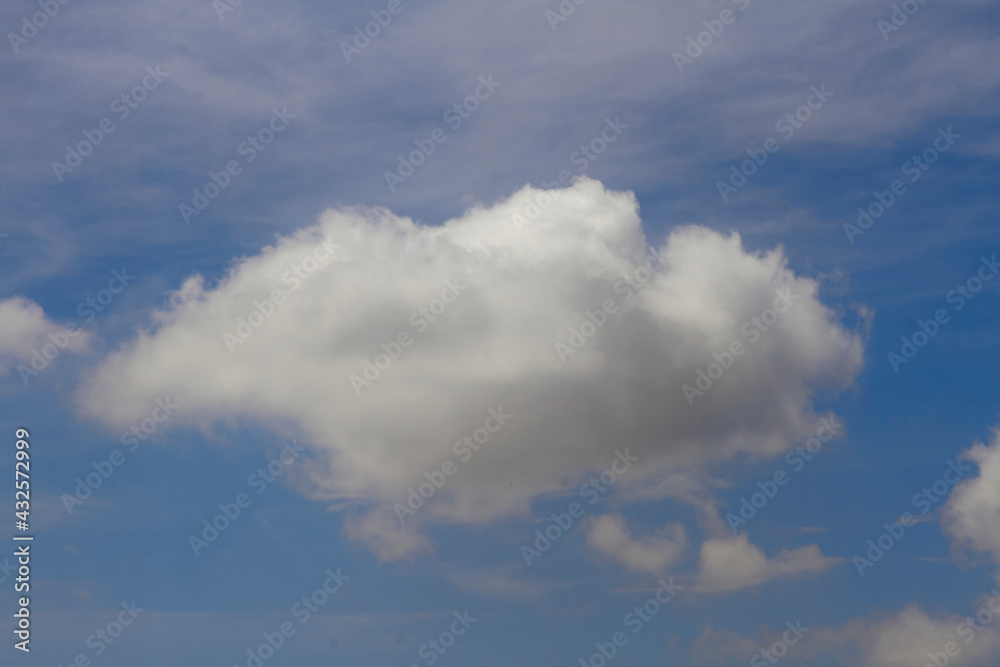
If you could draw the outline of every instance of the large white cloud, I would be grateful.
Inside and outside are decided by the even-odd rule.
[[[840,390],[852,382],[863,364],[863,345],[818,298],[816,282],[791,273],[780,248],[762,254],[744,251],[739,237],[692,226],[674,229],[657,253],[665,264],[652,261],[634,197],[583,178],[546,207],[534,222],[517,229],[511,218],[549,196],[529,187],[490,207],[478,207],[440,226],[423,226],[380,209],[328,211],[315,226],[284,237],[255,256],[239,259],[216,285],[192,275],[144,332],[101,364],[77,396],[82,409],[118,427],[134,422],[157,396],[168,395],[185,404],[187,418],[197,422],[240,419],[299,427],[317,453],[310,477],[297,481],[310,497],[340,502],[364,501],[369,509],[351,521],[351,534],[391,559],[427,546],[418,526],[430,520],[481,522],[525,511],[538,494],[556,493],[611,464],[616,449],[628,447],[641,460],[622,483],[632,485],[675,466],[696,466],[740,453],[773,456],[817,428],[812,399],[818,389]],[[692,406],[681,390],[736,340],[748,350]],[[753,343],[740,327],[775,304],[778,289],[795,296],[794,304]],[[614,310],[575,354],[557,351],[585,321],[609,299]],[[393,504],[404,504],[422,482],[441,485],[399,532]],[[278,289],[284,299],[244,343],[236,327]],[[384,348],[399,355],[368,387],[352,381]],[[399,350],[389,344],[405,332],[410,345]]]

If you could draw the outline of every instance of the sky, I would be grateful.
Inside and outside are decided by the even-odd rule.
[[[2,666],[506,666],[989,666],[1000,660],[1000,412],[996,334],[1000,325],[999,4],[982,0],[808,3],[752,0],[561,2],[154,0],[144,3],[10,0],[0,7],[0,118],[0,397],[9,538],[31,536],[28,574],[18,572],[17,540],[0,549],[0,604],[6,617]],[[30,463],[27,510],[16,493],[18,456]]]

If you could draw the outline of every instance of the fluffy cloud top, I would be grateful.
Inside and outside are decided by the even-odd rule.
[[[841,390],[852,382],[862,366],[863,344],[818,300],[816,283],[788,271],[781,248],[763,254],[744,251],[740,238],[699,227],[675,228],[661,248],[649,249],[633,194],[606,191],[600,183],[584,178],[552,200],[529,186],[491,207],[477,207],[441,226],[424,226],[381,209],[329,211],[314,226],[278,240],[255,256],[239,259],[216,285],[192,275],[137,338],[104,361],[77,395],[82,409],[118,427],[131,423],[164,393],[185,404],[187,417],[198,422],[239,419],[299,427],[317,453],[309,478],[298,480],[304,493],[314,498],[340,502],[364,501],[370,509],[350,526],[353,535],[393,559],[426,545],[417,527],[427,521],[483,522],[528,510],[532,499],[610,465],[616,448],[629,446],[640,459],[633,482],[681,465],[698,465],[738,454],[775,455],[817,428],[811,397],[819,389]],[[692,405],[681,391],[737,340],[747,349]],[[784,292],[793,304],[754,339],[740,329],[775,304]],[[520,227],[511,222],[537,202],[548,203],[534,221]],[[408,505],[417,509],[401,532],[392,508]],[[422,482],[441,482],[427,501],[416,495]],[[489,410],[510,415],[500,426]]]

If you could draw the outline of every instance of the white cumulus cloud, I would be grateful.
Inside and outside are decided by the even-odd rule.
[[[807,573],[823,572],[842,560],[838,558],[824,557],[816,545],[810,545],[790,550],[784,549],[772,558],[768,558],[760,548],[750,543],[745,534],[729,538],[712,538],[702,544],[700,556],[700,569],[698,590],[709,593],[730,592],[758,585],[777,578]]]
[[[86,348],[88,336],[85,332],[75,330],[71,336],[63,326],[51,321],[37,303],[22,296],[16,296],[0,301],[0,373],[5,374],[19,363],[30,365],[34,357],[39,357],[42,361],[35,361],[36,365],[47,363],[64,349],[77,352]]]
[[[775,456],[818,427],[812,398],[819,390],[840,391],[852,383],[863,363],[863,344],[818,297],[818,284],[789,270],[781,247],[763,253],[746,251],[737,234],[723,235],[697,225],[677,228],[651,253],[632,193],[607,191],[598,181],[580,179],[520,230],[510,221],[541,194],[529,186],[490,207],[478,206],[439,226],[422,225],[379,208],[327,211],[315,225],[279,239],[255,256],[240,258],[215,284],[191,275],[145,330],[97,366],[77,395],[82,410],[120,427],[134,422],[157,396],[169,395],[186,406],[186,418],[201,424],[222,420],[297,428],[316,454],[308,478],[296,482],[313,499],[360,505],[348,533],[388,559],[430,547],[419,527],[433,521],[482,522],[526,512],[539,494],[562,492],[565,477],[576,482],[611,463],[616,448],[629,446],[640,459],[625,485],[683,466],[697,466],[736,455]],[[681,390],[735,341],[747,343],[746,352],[691,406]],[[751,344],[740,326],[771,307],[779,290],[794,296],[793,304]],[[401,529],[393,508],[431,478],[440,482],[414,513]],[[491,409],[511,416],[486,436]],[[578,350],[570,346],[573,330],[589,336]],[[587,313],[600,322],[590,330]]]
[[[933,667],[947,664],[959,667],[985,667],[996,664],[996,658],[1000,653],[1000,633],[997,629],[996,611],[1000,611],[1000,592],[994,590],[983,596],[963,615],[946,613],[929,614],[918,605],[911,604],[894,613],[877,612],[868,616],[854,619],[839,627],[809,627],[806,641],[795,647],[795,656],[805,664],[817,664],[819,658],[824,657],[835,661],[829,664],[858,665],[863,667]],[[783,634],[765,630],[762,637],[756,639],[717,629],[710,624],[699,638],[692,642],[691,653],[695,661],[712,664],[746,662],[768,664],[763,659],[751,660],[753,655]]]
[[[979,474],[959,483],[953,490],[944,509],[942,521],[945,532],[955,540],[958,547],[989,555],[995,564],[1000,565],[1000,430],[994,430],[992,444],[976,443],[962,454],[962,459],[972,461],[978,466]]]
[[[622,515],[618,513],[609,513],[596,518],[590,525],[587,535],[587,542],[592,548],[608,557],[621,563],[631,570],[658,576],[662,574],[681,558],[687,545],[686,533],[681,523],[669,525],[648,535],[633,537],[630,533]]]

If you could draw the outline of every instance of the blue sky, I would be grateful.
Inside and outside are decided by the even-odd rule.
[[[921,667],[956,641],[949,665],[994,665],[1000,655],[1000,624],[991,617],[965,641],[959,624],[988,605],[1000,581],[1000,451],[995,334],[1000,324],[997,103],[1000,7],[980,0],[902,4],[860,0],[818,6],[753,0],[662,3],[256,2],[55,3],[29,27],[44,4],[15,0],[2,6],[0,188],[0,393],[11,468],[17,427],[32,433],[32,652],[2,647],[0,665],[71,665],[240,665],[286,622],[294,630],[262,664],[451,665],[769,665]],[[788,478],[735,535],[726,520],[781,470]],[[832,417],[843,428],[799,468],[787,458]],[[627,615],[662,591],[661,580],[681,588],[636,633]],[[523,548],[553,524],[553,512],[572,522],[528,565]],[[241,510],[210,544],[192,548],[222,504]],[[143,609],[112,644],[90,638],[118,620],[125,604]],[[736,341],[745,347],[706,389],[696,381]],[[90,496],[66,507],[79,481],[119,460]],[[292,608],[334,579],[343,579],[307,617]],[[869,568],[857,563],[887,530],[901,534]],[[410,490],[444,480],[412,514],[400,513]],[[880,201],[885,213],[857,234],[858,211]],[[615,482],[596,495],[580,487],[610,469]],[[913,498],[937,483],[945,492],[925,511]],[[610,300],[614,306],[589,336],[582,325]],[[3,610],[17,606],[10,577],[0,585]],[[627,448],[638,460],[623,472],[611,464]],[[902,342],[935,330],[910,358]],[[454,644],[437,652],[427,643],[454,631]],[[47,344],[55,358],[25,374]],[[774,296],[783,288],[796,298],[784,312]]]

